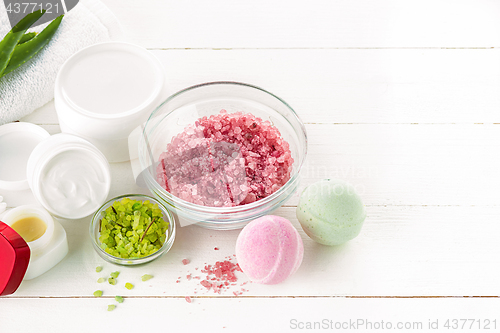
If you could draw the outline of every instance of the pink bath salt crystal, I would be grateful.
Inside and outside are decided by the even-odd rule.
[[[203,280],[199,283],[208,289],[210,289],[212,287],[212,283],[210,283],[210,282],[206,280]]]
[[[192,279],[192,275],[191,274],[187,274],[189,275],[186,275],[187,280],[191,280]]]
[[[186,302],[191,303],[192,301],[190,297],[188,296],[185,297]]]
[[[188,259],[183,259],[182,262],[185,266],[186,265],[190,263],[190,260]]]
[[[160,185],[175,196],[187,201],[205,206],[228,207],[246,204],[259,200],[273,193],[290,179],[293,163],[288,143],[282,139],[279,130],[270,123],[252,115],[239,112],[230,114],[223,110],[219,114],[201,118],[193,125],[186,127],[183,132],[174,137],[160,156],[157,168],[157,180]]]

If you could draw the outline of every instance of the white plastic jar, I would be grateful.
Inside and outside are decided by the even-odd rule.
[[[86,139],[102,151],[110,162],[120,162],[129,160],[128,137],[133,130],[145,122],[153,110],[162,100],[165,78],[163,66],[153,54],[144,48],[132,44],[120,42],[108,42],[93,45],[78,52],[68,59],[61,68],[56,79],[55,92],[55,106],[62,132],[77,135]]]
[[[111,178],[109,164],[104,155],[91,143],[77,136],[62,133],[54,135],[41,142],[33,151],[28,161],[27,168],[28,182],[37,201],[54,216],[67,219],[79,219],[94,213],[106,200],[110,190]]]
[[[52,217],[48,212],[41,207],[34,205],[24,205],[15,208],[9,211],[2,217],[2,221],[16,231],[24,240],[30,249],[29,262],[26,272],[23,279],[26,280],[34,279],[49,270],[61,261],[65,257],[68,252],[68,245],[66,232],[62,226],[56,221]],[[33,235],[37,235],[30,239]]]

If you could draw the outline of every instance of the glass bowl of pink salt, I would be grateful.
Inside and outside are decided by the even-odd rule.
[[[213,229],[229,230],[242,228],[250,221],[270,213],[285,203],[296,192],[299,182],[299,173],[306,157],[307,147],[307,137],[304,125],[293,109],[283,100],[261,88],[237,82],[213,82],[190,87],[171,96],[153,112],[145,126],[138,150],[143,179],[154,196],[176,214],[181,226],[193,224]]]

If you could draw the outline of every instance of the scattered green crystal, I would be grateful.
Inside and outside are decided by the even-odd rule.
[[[110,275],[111,277],[115,279],[119,276],[120,272],[116,271],[114,273],[113,271]]]
[[[115,296],[115,300],[119,303],[123,303],[124,300],[123,297],[119,296]]]
[[[109,305],[108,306],[107,312],[108,311],[112,311],[117,307],[113,304]]]
[[[134,288],[134,285],[130,283],[126,283],[125,286],[126,288],[130,290]]]
[[[102,283],[106,281],[106,279],[101,277],[101,279],[100,277],[97,281],[98,283]]]
[[[96,268],[96,272],[101,272],[102,270],[102,266],[97,266]]]
[[[109,278],[108,279],[109,284],[114,285],[116,285],[117,282],[116,279],[115,279],[111,277]]]
[[[102,213],[101,230],[99,239],[101,248],[110,255],[121,258],[138,258],[150,255],[158,251],[164,245],[166,238],[166,233],[169,226],[168,222],[164,221],[162,212],[158,205],[152,203],[148,200],[142,201],[125,198],[119,201],[116,201]]]
[[[143,275],[141,279],[143,280],[141,281],[146,281],[152,278],[153,278],[153,276],[148,274],[144,274],[146,275]]]
[[[103,293],[101,290],[98,290],[93,293],[94,297],[101,297]]]

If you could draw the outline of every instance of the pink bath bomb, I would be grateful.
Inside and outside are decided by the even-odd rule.
[[[286,219],[278,216],[268,215],[257,219],[248,224],[241,232],[238,237],[236,245],[236,254],[239,265],[243,271],[253,282],[265,284],[276,284],[283,281],[295,272],[299,267],[303,258],[303,245],[302,240],[299,234],[292,224]]]

